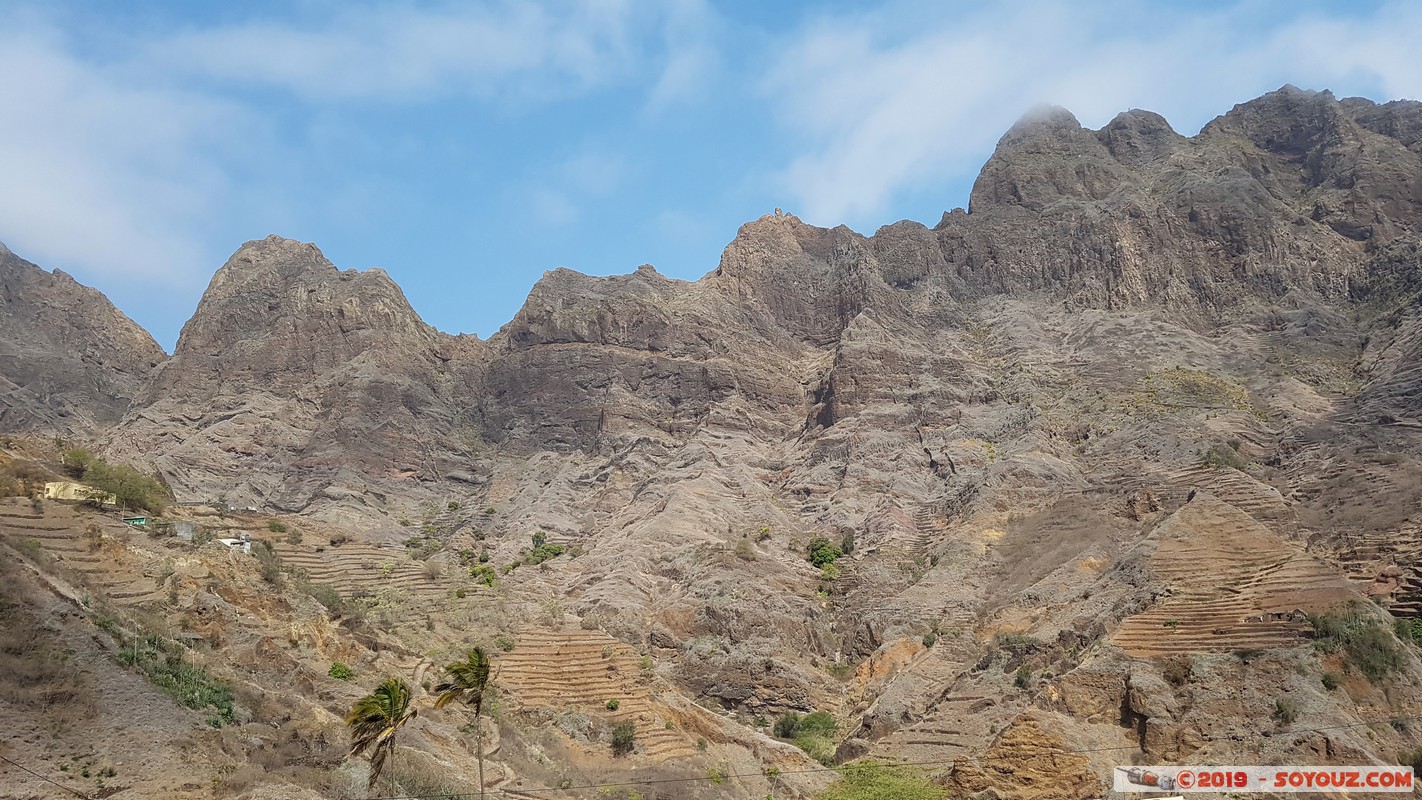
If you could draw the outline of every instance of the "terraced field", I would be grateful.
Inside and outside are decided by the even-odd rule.
[[[540,627],[526,629],[518,636],[515,648],[497,659],[498,682],[515,704],[524,708],[564,709],[584,713],[610,725],[629,720],[636,728],[637,754],[655,761],[696,755],[695,741],[680,726],[669,708],[653,699],[654,677],[642,669],[637,655],[631,648],[603,633],[572,628],[561,630]],[[617,700],[617,710],[608,710],[607,702]]]
[[[400,612],[417,615],[437,610],[460,587],[471,593],[480,587],[457,568],[441,567],[438,575],[426,572],[426,563],[409,558],[405,549],[350,542],[337,546],[320,546],[305,544],[292,544],[283,540],[272,540],[273,547],[286,567],[302,570],[311,583],[329,585],[346,597],[358,594],[397,593]]]
[[[23,552],[41,554],[52,559],[68,573],[73,582],[120,606],[135,607],[162,600],[166,594],[153,576],[145,576],[142,565],[129,565],[118,550],[101,547],[97,536],[85,537],[85,530],[91,525],[98,525],[98,530],[125,535],[134,533],[119,521],[63,502],[45,501],[37,514],[29,501],[21,498],[10,498],[0,503],[0,536],[11,546]]]
[[[1151,562],[1151,571],[1166,584],[1169,595],[1146,611],[1123,620],[1111,642],[1133,656],[1144,657],[1181,653],[1294,646],[1307,626],[1297,619],[1296,611],[1320,611],[1358,595],[1338,569],[1303,551],[1300,546],[1274,533],[1234,506],[1202,492],[1161,525],[1155,534],[1160,540]]]

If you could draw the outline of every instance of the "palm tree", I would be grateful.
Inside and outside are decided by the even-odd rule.
[[[350,728],[352,745],[348,757],[355,757],[370,749],[371,773],[367,789],[373,789],[388,757],[393,754],[395,746],[394,738],[398,730],[417,715],[418,711],[410,707],[411,691],[407,683],[392,676],[379,685],[372,693],[357,700],[346,716],[345,723]]]
[[[466,660],[453,662],[446,667],[447,680],[434,688],[436,693],[435,708],[441,708],[458,699],[473,708],[476,737],[476,752],[479,769],[480,798],[484,798],[484,776],[481,714],[486,693],[490,687],[491,660],[483,648],[476,646],[467,651]]]

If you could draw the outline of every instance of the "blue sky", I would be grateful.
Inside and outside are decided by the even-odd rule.
[[[1287,83],[1377,99],[1422,98],[1422,61],[1414,54],[1422,4],[1290,2],[825,2],[812,4],[659,0],[472,2],[87,2],[0,0],[0,239],[25,258],[98,287],[170,349],[214,271],[242,242],[274,233],[316,243],[339,268],[386,268],[427,321],[444,331],[490,334],[510,319],[542,272],[560,265],[595,274],[627,273],[645,262],[674,277],[694,279],[712,269],[741,224],[779,207],[820,225],[846,224],[864,234],[905,217],[933,225],[944,210],[964,205],[977,171],[1006,127],[1037,102],[1064,105],[1092,128],[1131,106],[1159,111],[1187,135],[1236,104]]]

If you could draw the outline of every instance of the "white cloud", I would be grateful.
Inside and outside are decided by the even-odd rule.
[[[623,79],[643,65],[646,35],[655,33],[658,14],[631,0],[594,0],[569,4],[510,2],[425,7],[404,5],[353,6],[318,24],[256,21],[188,32],[153,44],[148,55],[151,61],[236,83],[279,87],[309,100],[326,101],[356,99],[399,101],[449,96],[498,97],[521,103],[569,96]]]
[[[1040,101],[1064,105],[1089,126],[1101,126],[1118,112],[1134,106],[1159,111],[1186,134],[1230,106],[1291,81],[1311,89],[1372,85],[1388,96],[1422,96],[1422,61],[1416,58],[1412,33],[1422,29],[1422,8],[1401,3],[1344,18],[1301,14],[1279,21],[1248,2],[1207,12],[1155,6],[1153,13],[1124,2],[1098,5],[1039,2],[992,5],[974,14],[943,14],[918,4],[893,3],[866,13],[819,19],[781,43],[782,53],[761,89],[784,128],[799,138],[803,155],[791,161],[780,176],[785,188],[799,199],[798,213],[820,224],[864,223],[883,213],[898,192],[925,185],[970,179],[1000,136],[1024,111]]]
[[[46,28],[9,29],[0,34],[0,96],[7,122],[0,129],[0,170],[7,187],[0,197],[0,234],[18,254],[51,266],[58,264],[99,274],[121,274],[149,281],[190,281],[203,252],[197,229],[225,187],[224,174],[203,153],[244,128],[242,113],[227,103],[174,90],[132,87],[110,72],[85,63],[66,52],[57,33]]]

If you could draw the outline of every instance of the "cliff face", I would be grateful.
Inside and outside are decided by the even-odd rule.
[[[215,275],[192,319],[183,329],[174,354],[156,371],[123,424],[108,432],[107,448],[158,470],[182,498],[207,500],[222,497],[234,505],[268,504],[287,511],[307,510],[314,502],[338,509],[331,516],[344,519],[384,497],[380,487],[431,478],[439,466],[458,455],[459,444],[449,444],[454,416],[443,399],[452,353],[463,345],[423,324],[397,287],[382,271],[339,271],[312,245],[270,236],[242,246]]]
[[[969,210],[948,212],[935,227],[900,221],[871,235],[813,227],[779,211],[743,225],[713,272],[696,282],[671,281],[651,268],[600,279],[560,270],[544,276],[514,319],[488,341],[443,335],[425,326],[383,272],[340,272],[309,245],[273,238],[243,246],[218,273],[178,345],[104,439],[111,454],[155,467],[181,495],[300,513],[402,538],[435,529],[452,550],[487,546],[495,564],[517,561],[537,530],[586,552],[503,578],[510,603],[551,602],[655,656],[680,688],[746,716],[831,707],[855,735],[847,751],[935,761],[993,747],[1009,753],[1115,746],[1171,757],[1246,758],[1229,743],[1267,735],[1271,708],[1230,709],[1226,698],[1292,696],[1329,724],[1350,725],[1382,689],[1358,683],[1344,703],[1320,687],[1308,642],[1280,614],[1371,597],[1400,617],[1422,614],[1422,567],[1411,510],[1422,498],[1422,105],[1347,99],[1287,87],[1231,110],[1189,138],[1155,114],[1130,110],[1093,132],[1062,109],[1038,109],[1005,134],[974,187]],[[1319,751],[1380,757],[1409,743],[1387,732],[1378,743],[1341,727]],[[832,573],[805,563],[812,537],[856,545]],[[969,790],[1012,783],[996,766],[959,776]],[[1271,651],[1267,668],[1243,669],[1235,652]],[[1037,765],[1025,765],[1017,795],[1028,797]]]
[[[115,308],[99,291],[79,284],[62,271],[47,272],[22,259],[0,243],[0,430],[11,432],[37,431],[68,435],[90,435],[118,420],[165,354],[149,334]]]

